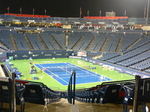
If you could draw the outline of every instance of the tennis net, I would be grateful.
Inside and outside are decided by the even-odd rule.
[[[46,71],[57,72],[70,71],[68,72],[75,70],[75,71],[80,70],[84,70],[82,68],[75,66],[70,66],[72,67],[66,66],[67,67],[62,66],[64,67],[44,67],[43,66],[42,71]]]

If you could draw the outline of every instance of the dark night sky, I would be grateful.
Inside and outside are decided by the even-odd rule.
[[[90,13],[88,14],[91,16],[99,16],[99,12],[101,9],[102,15],[103,16],[105,16],[105,12],[110,12],[113,10],[115,13],[116,11],[116,16],[123,16],[124,14],[125,9],[127,13],[127,16],[132,17],[144,17],[144,7],[147,6],[147,0],[1,0],[0,7],[0,14],[2,14],[7,12],[7,8],[9,5],[9,9],[10,13],[20,13],[20,7],[22,7],[22,13],[25,14],[32,14],[33,8],[35,9],[34,15],[35,14],[44,15],[44,11],[46,8],[47,12],[47,15],[49,15],[53,17],[79,17],[80,7],[82,8],[82,17],[85,16],[87,16],[87,11],[89,10]]]

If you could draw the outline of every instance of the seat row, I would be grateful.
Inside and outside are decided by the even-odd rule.
[[[76,94],[76,98],[77,100],[89,103],[98,103],[102,104],[107,103],[113,103],[122,101],[125,96],[124,90],[122,85],[116,84],[112,84],[110,85],[105,85],[104,87],[94,90],[93,90],[77,91]]]
[[[46,107],[48,104],[58,101],[61,97],[59,92],[56,92],[52,90],[42,83],[26,83],[24,86],[22,83],[18,82],[15,83],[15,89],[16,87],[15,91],[16,95],[15,94],[16,100],[16,104],[19,105],[20,105],[20,112],[24,112],[25,104],[25,102],[28,102],[38,104],[44,105]],[[13,91],[12,86],[12,80],[10,78],[7,80],[0,80],[0,101],[2,104],[5,103],[9,103],[10,107],[9,108],[9,112],[11,112],[12,104],[12,89]],[[3,107],[3,105],[1,105],[1,110]]]
[[[107,85],[100,85],[100,87],[98,88],[91,89],[87,90],[77,91],[76,94],[76,99],[80,101],[82,101],[88,103],[98,103],[102,104],[107,103],[118,103],[123,104],[123,112],[127,112],[129,103],[130,104],[133,105],[142,105],[142,111],[145,112],[146,112],[146,102],[149,102],[150,100],[149,93],[150,95],[149,86],[150,82],[150,78],[141,79],[140,77],[141,76],[136,76],[136,78],[135,82],[133,81],[122,84],[116,83],[111,83]],[[136,98],[136,102],[134,102],[134,98]],[[134,94],[137,93],[136,95]],[[137,78],[139,77],[139,79]]]

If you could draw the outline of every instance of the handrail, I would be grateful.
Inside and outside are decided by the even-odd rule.
[[[75,103],[75,92],[76,78],[76,74],[75,70],[74,70],[71,75],[70,78],[68,86],[68,101],[69,103],[74,105]],[[72,82],[73,84],[73,89],[72,86]],[[73,81],[71,80],[74,79]]]
[[[126,82],[132,83],[130,82],[135,82],[135,79],[130,79],[132,80],[126,80],[114,81],[104,82],[101,84],[96,86],[106,85],[111,84],[116,84],[116,83],[120,84],[124,84],[125,82],[128,83]]]

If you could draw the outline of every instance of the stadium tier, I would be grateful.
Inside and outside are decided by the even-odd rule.
[[[12,83],[12,73],[15,73],[16,91],[20,90],[20,98],[25,98],[17,105],[21,105],[22,111],[26,102],[45,105],[44,109],[47,109],[47,105],[58,101],[62,98],[72,98],[72,92],[67,88],[72,89],[72,85],[69,86],[71,80],[70,77],[72,73],[76,73],[76,80],[77,88],[74,95],[74,99],[88,103],[98,103],[102,104],[107,103],[120,103],[124,102],[125,107],[132,102],[136,85],[134,76],[138,75],[142,78],[141,81],[147,81],[140,85],[148,87],[150,74],[150,38],[149,29],[144,29],[146,23],[149,23],[150,21],[143,18],[115,17],[95,17],[73,18],[53,17],[41,15],[13,14],[12,13],[0,14],[0,62],[2,62],[0,69],[1,76],[0,77],[0,102],[5,103],[9,103],[12,101],[5,101],[9,98],[3,98],[1,94],[4,91],[11,96],[11,91],[6,88],[11,88]],[[146,94],[150,92],[147,89],[146,93],[141,97],[148,97],[145,101],[140,99],[139,102],[145,103],[150,98]],[[132,101],[127,102],[124,98],[127,98]],[[127,108],[124,108],[124,112],[126,112]],[[126,79],[123,79],[125,75]],[[2,95],[6,97],[6,94]]]
[[[143,54],[149,50],[149,32],[146,30],[142,30],[142,26],[145,24],[138,24],[134,23],[130,24],[129,23],[125,24],[119,24],[119,21],[116,25],[116,22],[108,23],[104,21],[100,23],[94,23],[89,21],[93,19],[96,20],[103,20],[103,17],[97,18],[92,17],[78,18],[67,18],[67,19],[56,17],[50,17],[40,16],[37,18],[43,18],[43,21],[36,21],[37,19],[36,14],[35,17],[24,18],[28,15],[21,15],[23,16],[12,14],[5,14],[0,16],[1,17],[0,38],[0,47],[2,52],[13,51],[18,51],[23,50],[21,51],[52,50],[69,50],[74,51],[75,55],[77,55],[77,51],[86,51],[88,55],[86,56],[96,56],[97,53],[102,54],[96,58],[99,60],[106,61],[106,62],[115,64],[132,68],[137,70],[148,71],[149,66],[145,65],[147,67],[138,68],[135,66],[137,63],[146,62],[149,58],[149,56]],[[115,20],[123,19],[128,19],[128,22],[140,21],[144,21],[144,19],[139,19],[120,17],[116,17]],[[131,59],[135,59],[137,57],[142,57],[136,61]],[[108,19],[114,20],[108,17],[104,19],[110,20]],[[68,26],[71,25],[71,27],[63,27],[64,25]],[[66,20],[67,23],[64,23],[63,20]],[[20,19],[16,19],[16,17],[20,17]],[[47,18],[53,18],[48,20],[47,22]],[[96,52],[93,55],[92,52]],[[6,55],[5,55],[1,57],[6,57]],[[130,64],[128,60],[131,60]]]

